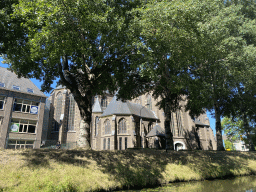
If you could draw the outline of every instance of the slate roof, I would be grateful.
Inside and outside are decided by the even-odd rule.
[[[158,118],[156,118],[153,112],[145,107],[142,106],[142,105],[129,102],[130,101],[123,102],[119,100],[118,101],[115,95],[107,107],[104,112],[101,116],[119,115],[133,115],[140,116],[140,111],[141,113],[141,117],[143,118],[147,118],[151,119],[158,120]]]
[[[194,120],[196,121],[194,121],[196,125],[207,126],[209,127],[210,125],[205,124],[196,119]]]
[[[92,108],[92,112],[102,112],[102,110],[99,102],[98,97],[97,97],[95,102]]]
[[[0,67],[0,83],[4,83],[5,86],[4,87],[0,87],[1,88],[5,89],[14,90],[13,87],[13,85],[21,87],[20,88],[20,90],[16,90],[24,93],[40,95],[41,96],[46,97],[44,93],[40,91],[40,89],[29,79],[21,77],[22,78],[18,78],[18,76],[14,73],[8,70],[7,69],[7,68]],[[33,93],[29,92],[28,93],[28,89],[33,89]]]
[[[165,136],[165,132],[164,129],[162,129],[157,123],[149,133],[148,133],[146,137],[161,136]]]

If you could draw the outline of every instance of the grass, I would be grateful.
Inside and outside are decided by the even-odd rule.
[[[104,191],[118,189],[140,188],[144,187],[161,185],[171,182],[212,179],[217,178],[223,178],[233,176],[247,175],[256,174],[256,152],[237,152],[198,151],[177,151],[168,152],[156,150],[137,150],[115,151],[96,151],[74,150],[51,150],[0,150],[0,191]]]

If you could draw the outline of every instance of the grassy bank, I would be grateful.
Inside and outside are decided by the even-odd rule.
[[[256,152],[227,152],[205,151],[189,151],[169,152],[153,150],[137,150],[115,151],[92,151],[72,150],[68,151],[64,150],[23,150],[19,151],[5,150],[0,150],[0,191],[89,191],[121,189],[124,187],[129,188],[149,186],[154,186],[160,184],[165,184],[171,182],[179,181],[200,180],[233,176],[256,174]]]

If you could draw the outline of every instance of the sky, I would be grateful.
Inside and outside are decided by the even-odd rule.
[[[215,120],[210,114],[210,112],[207,112],[207,115],[209,119],[210,123],[210,127],[213,129],[214,135],[216,134],[215,125]],[[29,80],[31,80],[40,90],[41,88],[41,84],[43,83],[38,80],[33,78]],[[3,60],[0,56],[0,66],[6,68],[8,68],[8,65],[7,64],[3,64],[2,62]],[[56,82],[51,86],[54,88],[56,87]],[[48,93],[43,93],[48,97],[51,95]]]

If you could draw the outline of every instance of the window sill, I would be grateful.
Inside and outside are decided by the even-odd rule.
[[[36,135],[36,133],[32,133],[24,132],[11,132],[9,133],[22,134],[27,134]]]
[[[29,114],[33,115],[37,115],[39,114],[35,114],[27,112],[14,111],[12,112],[16,113]]]
[[[76,131],[65,131],[68,133],[76,133]]]

